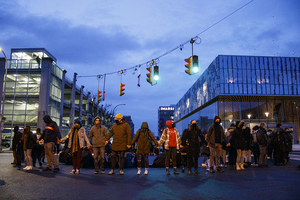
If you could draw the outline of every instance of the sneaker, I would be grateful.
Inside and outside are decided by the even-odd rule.
[[[76,169],[75,174],[79,174],[80,172],[80,170],[78,169]]]
[[[104,174],[105,174],[105,170],[102,170],[101,173]]]
[[[216,172],[220,173],[225,171],[223,170],[219,167],[216,169]]]
[[[112,170],[107,174],[110,175],[111,175],[115,173],[114,170]]]
[[[31,166],[27,166],[29,167],[25,170],[32,170],[34,168]]]
[[[124,175],[124,174],[123,170],[120,170],[119,174],[120,172],[120,175]]]
[[[59,168],[56,168],[52,171],[55,173],[57,173],[59,170]]]
[[[148,175],[148,170],[145,170],[144,175]]]
[[[30,166],[26,166],[26,167],[22,169],[24,170],[28,170],[26,169]]]
[[[214,169],[212,168],[214,167],[210,167],[210,171],[209,169],[210,173],[215,173]]]
[[[94,174],[98,174],[99,172],[98,171],[94,171]]]
[[[192,175],[190,174],[192,174],[194,173],[190,170],[189,169],[188,174]]]
[[[47,167],[41,171],[51,171],[53,170]]]
[[[138,170],[137,175],[140,175],[141,174],[141,170]]]
[[[71,172],[70,173],[70,174],[74,174],[75,172],[75,170],[73,168]]]

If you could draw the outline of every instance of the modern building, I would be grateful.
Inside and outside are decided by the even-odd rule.
[[[11,49],[11,58],[8,62],[5,97],[4,112],[4,116],[6,120],[4,124],[3,138],[11,137],[13,128],[17,125],[22,128],[26,125],[30,125],[33,131],[38,127],[43,130],[44,126],[43,118],[47,113],[57,123],[63,136],[67,134],[69,130],[68,124],[73,124],[74,119],[79,118],[88,133],[93,124],[93,120],[95,116],[100,116],[104,125],[109,129],[113,123],[113,116],[108,112],[104,106],[95,101],[95,97],[85,90],[83,85],[81,86],[76,85],[76,78],[77,74],[75,73],[72,80],[66,77],[67,71],[58,67],[56,58],[43,48],[30,48],[28,49]],[[5,64],[4,59],[0,59],[0,87],[1,95],[4,80]]]
[[[131,118],[131,116],[124,116],[124,118],[129,125],[131,129],[131,138],[133,139],[135,133],[134,130],[134,124]]]
[[[294,137],[294,142],[299,142],[300,132],[300,113],[299,109],[300,105],[300,58],[296,57],[280,57],[258,56],[242,56],[220,55],[216,57],[205,71],[184,95],[175,106],[175,115],[176,127],[181,132],[188,127],[190,120],[195,119],[202,128],[207,128],[213,124],[213,117],[219,116],[225,129],[229,127],[231,123],[241,120],[245,121],[247,126],[252,127],[261,123],[265,123],[268,129],[274,129],[277,123],[281,123],[283,128],[288,128],[293,131]]]
[[[160,106],[158,110],[158,136],[161,137],[163,131],[166,127],[166,121],[169,120],[170,120],[174,121],[174,109],[175,105],[171,105],[169,106]]]

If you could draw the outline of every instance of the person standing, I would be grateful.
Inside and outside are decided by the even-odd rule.
[[[31,129],[30,126],[26,126],[24,127],[23,138],[23,148],[25,156],[25,158],[27,166],[24,168],[22,169],[27,170],[32,170],[32,166],[33,166],[31,154],[32,153],[32,149],[34,148],[36,140],[37,140],[35,136],[30,130]]]
[[[289,156],[289,152],[292,152],[293,139],[292,132],[293,131],[291,131],[287,128],[285,129],[286,145],[287,143],[285,150],[285,164],[287,164],[291,163],[289,159],[290,158]]]
[[[15,126],[14,129],[14,135],[12,145],[13,156],[14,158],[13,162],[10,164],[14,165],[12,164],[17,164],[16,148],[18,144],[19,140],[18,142],[18,138],[19,126]]]
[[[263,123],[261,123],[257,133],[257,141],[259,145],[260,152],[259,161],[259,167],[269,167],[266,162],[267,153],[266,151],[268,143],[268,139],[267,132],[265,128],[265,124]]]
[[[99,116],[96,116],[94,119],[94,126],[91,128],[90,133],[88,138],[91,143],[92,141],[93,146],[94,160],[94,165],[95,169],[94,174],[98,174],[99,172],[99,161],[100,163],[100,168],[103,174],[105,173],[104,165],[105,147],[105,143],[107,134],[107,130],[105,126],[101,125],[101,120]]]
[[[80,172],[81,158],[82,150],[84,147],[84,141],[86,141],[88,149],[89,148],[91,148],[91,146],[86,134],[85,128],[81,125],[81,123],[79,119],[74,120],[74,124],[71,128],[67,136],[61,139],[61,142],[67,140],[69,137],[68,148],[71,148],[72,154],[72,156],[73,170],[69,173],[74,174],[79,174]]]
[[[47,167],[41,171],[52,171],[52,163],[54,167],[53,173],[54,172],[55,173],[59,171],[59,166],[53,151],[54,151],[54,145],[58,142],[56,141],[61,139],[61,135],[59,131],[59,129],[56,123],[51,119],[49,115],[45,115],[43,119],[46,124],[45,128],[41,136],[37,141],[38,142],[42,140],[44,140],[44,145],[45,155],[47,159]]]
[[[252,149],[253,154],[254,158],[254,164],[253,162],[252,166],[258,166],[258,160],[260,152],[259,150],[259,146],[257,140],[257,133],[259,128],[260,127],[256,125],[256,127],[255,125],[252,129],[252,139],[253,137],[252,142],[253,142]]]
[[[148,157],[148,156],[150,152],[149,143],[150,141],[149,136],[155,144],[157,147],[158,145],[158,144],[156,140],[148,126],[148,124],[147,122],[143,122],[141,126],[141,129],[137,130],[137,131],[131,143],[132,146],[137,140],[137,168],[138,170],[137,175],[140,175],[141,171],[142,163],[141,164],[142,159],[144,160],[145,164],[145,170],[144,175],[148,175],[149,164]]]
[[[23,150],[22,137],[22,133],[20,131],[22,130],[18,130],[18,131],[15,132],[14,138],[15,144],[16,160],[16,165],[19,169],[21,166],[21,155]],[[19,129],[19,127],[17,128]]]
[[[203,143],[201,140],[200,143],[200,153],[202,157],[203,155],[202,168],[205,168],[206,166],[206,164],[205,164],[210,154],[210,150],[208,146],[204,144],[206,144],[207,143]],[[202,128],[202,133],[205,139],[206,142],[207,134],[207,130],[206,128]]]
[[[204,137],[202,134],[200,129],[197,124],[196,120],[192,120],[190,123],[189,128],[184,130],[183,136],[182,139],[182,146],[187,146],[187,156],[188,172],[189,174],[193,174],[192,170],[191,170],[193,162],[194,164],[194,172],[195,174],[199,174],[198,169],[198,160],[200,152],[200,147],[199,138],[207,147],[207,142],[206,142]],[[188,145],[187,143],[186,141],[188,141]]]
[[[232,136],[230,140],[230,144],[234,144],[235,147],[237,152],[236,170],[240,171],[241,170],[245,170],[243,164],[244,166],[244,152],[246,144],[245,136],[245,132],[244,134],[246,128],[243,120],[239,121],[241,122],[237,122],[237,125],[235,130],[233,131]]]
[[[228,142],[226,138],[225,137],[223,128],[220,126],[221,120],[218,116],[215,116],[214,119],[214,123],[213,125],[209,127],[206,140],[209,145],[210,149],[210,172],[213,173],[215,172],[213,166],[214,157],[216,161],[217,172],[223,172],[225,171],[221,169],[220,164],[220,154],[223,142]]]
[[[107,175],[111,175],[115,173],[116,159],[119,153],[120,160],[119,165],[120,173],[119,171],[120,175],[124,175],[123,169],[124,167],[124,155],[126,150],[131,147],[131,129],[129,125],[120,113],[115,116],[115,122],[112,127],[106,139],[105,145],[107,144],[109,139],[113,136],[113,140],[111,150],[112,148],[112,156],[111,171]]]
[[[277,166],[283,165],[285,164],[284,157],[286,143],[286,139],[284,131],[281,127],[281,124],[279,123],[277,123],[276,127],[273,132],[271,136],[271,143],[273,144],[274,152],[274,165]]]
[[[177,162],[176,158],[177,152],[178,151],[181,144],[181,140],[178,132],[174,125],[173,121],[167,120],[166,122],[167,128],[165,129],[164,130],[160,139],[158,143],[158,149],[164,142],[164,146],[166,155],[165,163],[166,171],[167,175],[170,175],[169,169],[170,163],[170,154],[172,154],[172,163],[174,171],[173,172],[175,175],[179,174],[177,171]]]
[[[245,127],[244,130],[245,146],[244,155],[246,166],[249,167],[251,166],[251,153],[252,143],[253,145],[252,141],[252,138],[251,131],[249,127],[247,127],[243,126]]]
[[[235,169],[236,167],[237,152],[235,147],[234,143],[231,143],[230,146],[226,147],[228,148],[228,161],[229,169]],[[229,128],[228,128],[226,133],[225,135],[228,141],[230,141],[232,137],[232,135],[234,131],[236,126],[232,123]]]

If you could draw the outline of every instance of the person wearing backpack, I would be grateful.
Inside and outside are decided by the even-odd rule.
[[[140,175],[141,173],[142,159],[144,160],[145,164],[145,170],[144,175],[147,175],[148,173],[149,165],[148,156],[150,152],[149,141],[150,141],[149,138],[150,137],[157,147],[158,145],[158,144],[156,140],[148,126],[148,124],[147,122],[143,122],[141,126],[141,129],[137,130],[137,131],[131,143],[132,146],[137,140],[137,168],[138,170],[137,175]]]

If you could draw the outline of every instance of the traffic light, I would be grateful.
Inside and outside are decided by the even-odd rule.
[[[102,91],[98,91],[97,94],[97,100],[98,102],[101,101],[102,93]]]
[[[124,92],[123,91],[125,90],[124,86],[125,88],[125,84],[120,83],[119,96],[125,95],[124,94]]]
[[[187,64],[185,64],[185,67],[189,69],[185,70],[186,73],[190,75],[192,75],[192,57],[188,57],[190,58],[185,59],[185,62],[187,62]]]
[[[147,78],[147,82],[148,82],[152,85],[153,80],[152,79],[152,66],[147,68],[146,68],[149,73],[148,73],[145,75],[149,78]]]
[[[158,66],[154,66],[154,77],[153,77],[155,81],[159,80],[159,67]]]
[[[194,73],[194,74],[199,72],[198,60],[198,56],[196,55],[194,55],[192,60],[193,64],[192,72]]]

